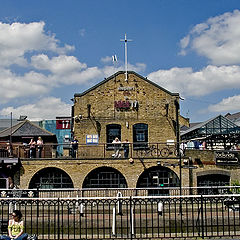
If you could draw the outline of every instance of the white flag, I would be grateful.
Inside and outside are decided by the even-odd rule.
[[[117,56],[115,55],[112,56],[112,61],[115,62],[117,62]]]

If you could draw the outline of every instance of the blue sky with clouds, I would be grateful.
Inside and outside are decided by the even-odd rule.
[[[0,17],[0,118],[9,117],[11,111],[14,117],[21,115],[27,115],[29,119],[53,119],[57,116],[63,116],[70,115],[71,99],[75,93],[82,92],[117,71],[124,69],[124,46],[120,39],[124,38],[124,34],[133,41],[128,44],[128,55],[129,69],[137,72],[172,92],[178,92],[185,100],[181,102],[181,114],[190,118],[190,122],[198,122],[220,114],[240,112],[240,0],[234,0],[134,0],[128,1],[100,0],[43,0],[39,1],[25,0],[1,0]],[[110,57],[116,53],[119,62],[113,66]]]

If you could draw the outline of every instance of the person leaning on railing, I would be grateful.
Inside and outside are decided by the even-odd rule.
[[[43,141],[41,137],[39,135],[37,142],[38,157],[41,158],[42,156],[43,145]]]
[[[19,240],[25,240],[28,238],[28,234],[26,233],[24,233],[24,224],[22,218],[22,214],[20,210],[14,210],[12,214],[12,218],[13,219],[9,220],[8,227],[8,235],[9,236],[5,235],[0,236],[0,239],[6,240],[10,240],[14,239]]]

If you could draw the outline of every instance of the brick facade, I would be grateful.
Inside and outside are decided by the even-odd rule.
[[[22,168],[19,178],[19,184],[21,188],[28,188],[31,180],[34,175],[42,169],[49,167],[55,167],[60,169],[67,173],[71,179],[75,188],[82,188],[84,180],[89,173],[95,169],[101,167],[110,167],[119,171],[125,177],[128,188],[135,188],[139,178],[144,171],[154,166],[164,166],[179,177],[180,171],[177,165],[178,160],[173,158],[157,159],[146,159],[142,160],[134,156],[134,163],[130,163],[128,159],[111,159],[112,150],[106,150],[105,158],[101,156],[102,152],[98,150],[107,143],[107,126],[110,124],[117,124],[121,126],[121,141],[127,139],[132,143],[134,139],[133,125],[140,123],[148,124],[148,137],[147,141],[150,143],[166,143],[167,139],[176,141],[176,132],[174,124],[176,123],[176,110],[175,101],[179,102],[179,94],[170,92],[153,83],[147,79],[133,72],[129,72],[128,77],[128,81],[125,81],[125,72],[119,72],[81,94],[74,94],[73,121],[73,131],[79,142],[79,149],[77,159],[73,159],[65,158],[61,159],[35,160],[26,159],[22,160]],[[192,157],[194,165],[197,169],[182,169],[182,186],[197,186],[197,177],[203,174],[223,174],[231,176],[231,181],[238,179],[238,168],[227,168],[216,166],[214,160],[214,152],[210,151],[186,151],[186,158]],[[90,147],[86,144],[86,139],[87,135],[99,135],[98,144]],[[188,125],[188,120],[179,115],[180,124]],[[200,166],[196,159],[200,159],[203,164]]]

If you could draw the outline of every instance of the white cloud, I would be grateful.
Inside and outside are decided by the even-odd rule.
[[[1,98],[0,103],[4,104],[4,109],[0,110],[0,115],[5,115],[12,111],[17,115],[24,115],[33,116],[30,118],[52,118],[61,113],[57,106],[68,108],[69,112],[71,108],[68,104],[62,103],[59,99],[51,98],[46,99],[43,97],[51,94],[51,91],[57,91],[57,89],[69,85],[86,85],[95,84],[119,70],[123,70],[123,66],[120,63],[116,66],[109,66],[107,65],[102,68],[96,66],[88,67],[87,64],[81,62],[74,56],[69,56],[65,54],[75,48],[66,44],[62,46],[59,40],[52,34],[46,33],[44,29],[45,22],[21,23],[18,22],[10,24],[0,22],[0,80],[1,84],[0,93]],[[145,64],[138,63],[135,65],[129,65],[129,70],[140,71],[145,69]],[[6,107],[16,103],[23,104],[27,102],[31,102],[31,104],[15,107]],[[47,105],[41,105],[42,101]],[[42,99],[39,103],[37,99]]]
[[[240,51],[240,41],[239,43],[240,35],[240,30],[239,26],[240,20],[240,13],[239,9],[234,11],[225,13],[222,15],[210,18],[204,23],[199,24],[194,27],[187,36],[185,36],[180,42],[181,48],[180,54],[185,55],[187,50],[190,49],[196,51],[199,55],[204,56],[210,60],[212,64],[217,65],[221,65],[240,64],[240,57],[239,59]]]
[[[86,32],[87,31],[83,28],[79,30],[79,35],[82,37],[84,37]]]
[[[14,73],[9,70],[0,68],[0,77],[1,87],[0,89],[1,103],[5,103],[11,100],[12,99],[21,98],[27,96],[34,96],[44,94],[48,92],[47,81],[47,79],[43,74],[34,72],[29,72],[21,76]]]
[[[223,99],[222,101],[216,104],[213,104],[209,105],[208,110],[210,112],[224,112],[239,111],[240,101],[240,95],[236,95],[238,96],[234,96]]]
[[[74,46],[66,45],[62,47],[59,46],[60,42],[56,39],[54,35],[46,34],[44,31],[45,22],[33,22],[28,24],[16,22],[17,23],[8,24],[0,22],[0,65],[4,66],[8,66],[13,64],[17,64],[21,66],[27,66],[27,61],[24,55],[29,52],[36,51],[51,51],[60,54],[64,54],[69,51],[74,49]]]
[[[101,59],[100,61],[104,63],[108,63],[112,62],[112,57],[111,56],[107,56],[102,58]]]
[[[175,67],[168,70],[160,70],[152,73],[148,75],[148,79],[152,80],[161,86],[172,92],[178,92],[184,96],[203,96],[214,92],[219,91],[226,89],[239,88],[240,90],[240,66],[221,66],[219,67],[210,65],[200,70],[195,72],[194,72],[192,68],[179,68]]]
[[[68,72],[80,71],[85,68],[87,67],[87,65],[78,61],[76,57],[72,56],[61,55],[56,57],[53,57],[51,60],[46,54],[42,54],[40,55],[36,55],[31,57],[31,63],[36,69],[43,70],[47,70],[51,71],[51,73],[58,75],[65,75],[70,73]]]
[[[71,116],[71,105],[66,103],[62,102],[60,98],[49,97],[40,99],[35,103],[33,103],[14,108],[15,107],[9,107],[5,108],[0,111],[0,115],[7,116],[9,116],[11,112],[13,113],[13,117],[17,119],[20,115],[24,115],[28,116],[28,119],[31,120],[53,119],[57,116],[61,117],[66,116]]]

